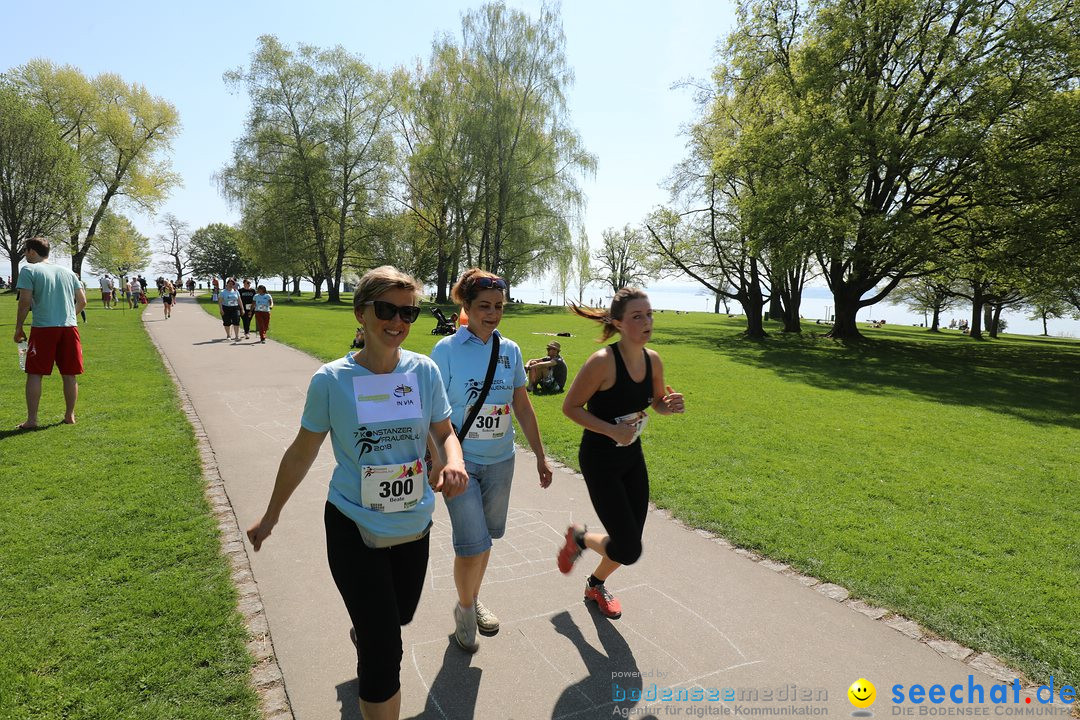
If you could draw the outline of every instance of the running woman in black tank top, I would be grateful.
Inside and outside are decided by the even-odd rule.
[[[642,290],[627,287],[616,293],[609,312],[570,306],[576,314],[604,323],[602,340],[618,333],[621,339],[592,355],[575,378],[564,400],[563,414],[584,427],[578,459],[594,509],[608,534],[589,532],[581,525],[570,525],[557,559],[560,571],[568,574],[585,547],[600,554],[600,561],[585,585],[585,600],[595,601],[605,617],[621,617],[621,603],[606,589],[605,582],[620,566],[635,563],[642,553],[641,541],[649,499],[648,477],[640,437],[648,421],[647,408],[664,415],[684,412],[683,396],[664,384],[663,367],[658,353],[645,347],[651,336],[653,320],[650,302]]]

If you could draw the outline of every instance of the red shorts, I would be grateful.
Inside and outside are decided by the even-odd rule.
[[[101,291],[101,296],[104,301],[107,301],[111,299],[112,293],[109,291]]]
[[[80,335],[77,326],[68,327],[32,327],[29,338],[25,370],[26,374],[51,375],[54,363],[62,375],[78,375],[84,372]]]

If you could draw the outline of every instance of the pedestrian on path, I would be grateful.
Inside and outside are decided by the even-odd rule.
[[[226,283],[226,288],[218,294],[219,315],[221,316],[227,341],[231,336],[235,343],[239,340],[240,315],[244,312],[244,307],[234,279],[229,278]],[[229,332],[232,327],[232,333]]]
[[[249,338],[250,326],[253,317],[254,309],[254,303],[253,301],[257,291],[251,285],[251,281],[245,278],[239,291],[241,298],[242,306],[245,310],[242,314],[242,320],[244,336],[245,340]]]
[[[142,288],[136,276],[131,276],[128,282],[128,307],[134,309],[138,309],[139,305]]]
[[[101,276],[99,281],[101,292],[101,297],[104,309],[112,309],[113,299],[113,281],[111,277],[108,273]]]
[[[601,613],[610,618],[621,617],[621,604],[606,588],[605,581],[621,566],[635,563],[642,553],[642,537],[649,501],[648,475],[640,437],[647,423],[646,408],[664,415],[684,412],[684,397],[665,384],[662,363],[659,354],[645,347],[651,336],[654,316],[646,293],[636,288],[622,288],[615,294],[609,311],[570,305],[575,314],[602,323],[602,342],[618,332],[619,340],[592,354],[574,380],[563,402],[563,414],[585,428],[579,449],[579,462],[595,512],[608,534],[587,531],[583,525],[570,525],[556,561],[561,572],[567,574],[586,547],[602,556],[585,587],[585,600],[596,602]]]
[[[161,298],[164,310],[164,315],[165,319],[170,319],[176,292],[172,283],[168,279],[163,279],[161,287]]]
[[[456,642],[469,653],[478,650],[476,633],[495,634],[499,629],[499,618],[479,600],[479,594],[491,552],[492,540],[504,536],[514,468],[515,448],[511,408],[536,458],[540,487],[549,487],[553,473],[547,461],[535,414],[526,389],[527,379],[519,346],[496,330],[503,316],[507,286],[503,278],[475,267],[464,271],[451,294],[469,316],[467,324],[437,343],[430,356],[438,366],[452,409],[451,419],[460,439],[469,479],[464,494],[446,501],[453,528],[454,576],[458,597],[453,611]]]
[[[28,430],[37,427],[43,376],[51,375],[54,362],[62,376],[65,405],[64,424],[74,424],[78,390],[77,377],[84,371],[80,337],[76,317],[85,307],[87,299],[78,277],[66,268],[46,262],[51,250],[48,239],[35,237],[25,243],[25,256],[28,264],[21,269],[17,281],[18,303],[14,342],[21,343],[27,339],[24,329],[25,320],[32,308],[33,316],[25,362],[27,419],[15,429]]]
[[[254,314],[257,332],[261,343],[265,344],[267,334],[270,322],[271,311],[274,304],[272,296],[268,294],[265,284],[257,287],[258,292],[253,299]]]
[[[324,513],[329,567],[352,621],[355,636],[360,710],[366,720],[400,717],[400,666],[402,655],[401,627],[412,621],[423,588],[429,556],[429,534],[436,490],[449,497],[461,492],[468,480],[459,444],[450,422],[451,409],[436,365],[429,358],[400,348],[420,312],[417,302],[422,285],[394,267],[382,266],[363,275],[353,297],[355,319],[366,327],[368,341],[363,349],[323,366],[312,376],[298,434],[282,459],[272,495],[263,517],[246,532],[256,552],[270,535],[286,503],[315,460],[325,436],[329,432],[336,460]],[[433,434],[443,470],[428,477],[423,461],[428,434]]]

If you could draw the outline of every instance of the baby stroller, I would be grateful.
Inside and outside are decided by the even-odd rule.
[[[453,335],[456,331],[453,319],[448,319],[440,308],[435,307],[431,311],[437,321],[437,326],[430,331],[434,335]]]
[[[364,331],[363,327],[358,327],[354,338],[350,346],[353,349],[361,349],[364,347],[365,343]]]

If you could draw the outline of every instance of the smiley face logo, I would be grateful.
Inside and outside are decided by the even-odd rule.
[[[857,708],[864,709],[869,707],[876,701],[876,689],[874,685],[864,678],[860,678],[848,688],[848,697],[853,706]]]

